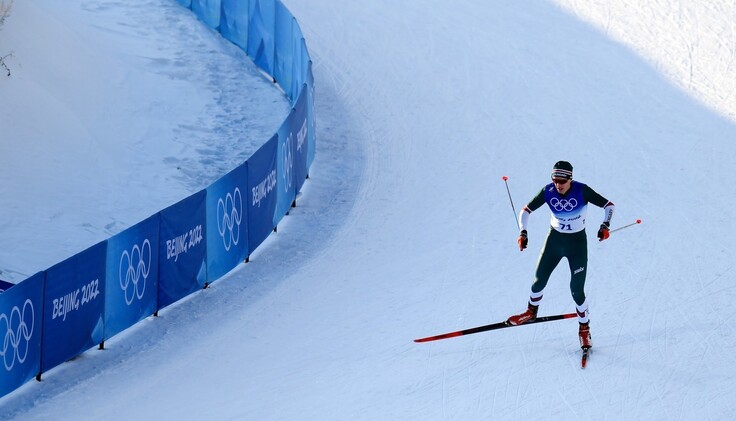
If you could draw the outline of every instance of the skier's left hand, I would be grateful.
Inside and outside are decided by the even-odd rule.
[[[606,222],[605,222],[601,224],[597,234],[599,241],[601,241],[605,240],[609,238],[610,234],[609,228],[610,224]]]
[[[517,240],[517,243],[520,249],[520,251],[523,251],[526,247],[527,249],[528,241],[527,230],[521,230],[519,236]]]

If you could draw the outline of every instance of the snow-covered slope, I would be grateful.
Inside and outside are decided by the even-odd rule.
[[[16,283],[134,224],[202,188],[245,160],[276,131],[289,111],[288,101],[258,70],[246,55],[197,21],[190,12],[171,1],[15,1],[11,13],[0,33],[0,53],[13,53],[7,60],[13,76],[0,80],[0,177],[0,197],[4,197],[0,242],[0,278]]]
[[[276,419],[728,419],[735,399],[734,333],[728,312],[734,292],[731,274],[736,256],[728,235],[734,229],[731,187],[736,180],[731,164],[736,156],[733,88],[727,83],[736,37],[729,29],[736,6],[725,0],[672,19],[679,2],[661,0],[636,9],[626,2],[463,2],[349,2],[288,0],[284,2],[300,22],[314,61],[318,139],[317,160],[297,206],[250,261],[221,281],[111,340],[104,351],[91,350],[0,401],[7,418]],[[500,320],[524,308],[536,261],[549,222],[546,209],[532,214],[529,249],[520,254],[515,243],[517,230],[501,175],[507,175],[517,210],[548,181],[551,165],[561,158],[573,162],[576,176],[616,203],[615,227],[642,218],[643,224],[616,233],[600,244],[590,231],[588,287],[595,349],[587,370],[580,370],[575,321],[561,321],[424,344],[413,344],[413,338]],[[541,313],[571,312],[566,264],[561,264],[549,282]],[[593,207],[588,216],[595,228],[603,213]],[[680,39],[689,39],[691,56],[682,55]],[[124,14],[127,6],[117,3],[112,9]],[[89,19],[104,12],[85,9]]]

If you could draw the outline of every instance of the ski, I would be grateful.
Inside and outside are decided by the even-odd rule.
[[[583,369],[585,369],[587,364],[587,360],[588,360],[591,348],[587,347],[589,348],[582,348],[583,354],[582,352],[581,367]]]
[[[488,331],[518,326],[523,326],[538,323],[572,318],[577,317],[577,313],[569,313],[565,314],[538,317],[521,325],[513,325],[509,324],[505,321],[457,331],[434,336],[431,336],[414,340],[414,342],[421,343],[456,337]]]

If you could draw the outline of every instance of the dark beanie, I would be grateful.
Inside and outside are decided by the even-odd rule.
[[[552,178],[571,179],[572,177],[573,166],[569,162],[565,161],[559,161],[554,164],[552,172]]]

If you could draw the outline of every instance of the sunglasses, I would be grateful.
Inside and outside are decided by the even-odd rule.
[[[561,185],[563,185],[570,181],[569,179],[559,179],[553,178],[552,180],[554,184]]]

